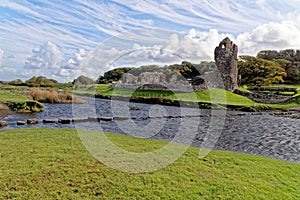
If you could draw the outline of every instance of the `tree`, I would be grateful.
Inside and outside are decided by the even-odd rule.
[[[99,77],[96,82],[99,84],[103,84],[112,83],[112,82],[120,80],[123,75],[133,69],[134,68],[123,67],[125,68],[118,68],[111,70],[108,71],[104,73],[104,75]]]
[[[241,61],[238,62],[238,67],[239,73],[241,76],[241,83],[243,84],[258,85],[269,85],[275,83],[279,83],[284,82],[283,78],[287,75],[284,69],[278,63],[250,56],[240,56]]]
[[[35,76],[29,79],[30,80],[25,81],[25,84],[29,86],[40,87],[50,87],[59,82],[53,79],[49,79],[43,76],[39,76],[37,77]]]

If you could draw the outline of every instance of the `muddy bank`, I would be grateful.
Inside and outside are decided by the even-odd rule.
[[[0,104],[0,107],[3,109],[0,109],[0,119],[2,119],[9,115],[16,113],[15,112],[8,108],[8,106],[4,104]]]

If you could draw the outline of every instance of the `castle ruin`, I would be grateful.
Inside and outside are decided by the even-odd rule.
[[[229,91],[234,91],[238,86],[238,76],[237,61],[238,47],[227,37],[221,41],[219,45],[215,49],[214,54],[216,65],[218,70],[208,73],[194,77],[192,80],[183,80],[182,76],[178,74],[174,74],[170,77],[166,77],[165,73],[159,72],[144,72],[137,76],[129,73],[131,72],[125,74],[122,78],[114,87],[121,88],[137,89],[146,90],[167,90],[185,92],[200,91],[207,90],[215,88],[220,88],[225,89]]]
[[[238,49],[237,45],[232,42],[227,36],[226,38],[221,41],[219,45],[215,48],[214,55],[216,64],[223,81],[224,89],[228,90],[229,91],[234,91],[238,86],[238,70],[237,65],[238,67],[238,61],[237,57],[238,53]]]

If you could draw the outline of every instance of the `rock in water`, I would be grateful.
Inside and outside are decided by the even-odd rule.
[[[216,47],[214,52],[215,60],[217,67],[221,75],[223,80],[224,88],[225,89],[229,91],[234,91],[238,86],[238,67],[237,69],[238,61],[237,56],[238,52],[238,48],[236,44],[232,44],[234,43],[227,37],[221,41],[219,45],[219,46]]]
[[[25,125],[26,123],[26,121],[17,121],[17,125]]]
[[[54,119],[43,119],[43,123],[55,123],[57,121]]]
[[[59,118],[58,121],[59,123],[64,124],[70,124],[71,122],[72,121],[68,118]]]
[[[0,128],[2,128],[8,125],[9,124],[5,121],[0,121]]]
[[[37,124],[38,122],[38,120],[36,119],[28,119],[27,122],[29,124]]]

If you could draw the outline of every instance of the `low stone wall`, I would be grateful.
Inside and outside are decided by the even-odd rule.
[[[112,85],[112,87],[125,89],[135,89],[144,90],[165,91],[184,92],[188,92],[201,91],[208,90],[216,88],[224,88],[223,82],[221,77],[219,73],[215,72],[211,72],[200,76],[195,77],[198,79],[203,79],[203,83],[199,84],[193,84],[193,80],[189,81],[183,81],[185,80],[170,82],[162,81],[164,82],[146,83],[136,83],[128,81],[127,80],[124,84],[123,82],[119,82],[114,85]],[[130,77],[134,75],[132,75],[127,75],[127,77]]]
[[[292,95],[297,94],[297,88],[288,88],[284,87],[280,88],[269,87],[263,86],[259,86],[261,87],[249,87],[248,90],[255,91],[264,91],[279,92],[292,92],[294,93],[289,96],[294,96]]]
[[[275,104],[280,103],[286,101],[292,97],[290,96],[274,94],[268,94],[253,92],[247,92],[239,90],[235,90],[234,93],[244,96],[251,99],[256,102],[261,103]]]
[[[125,84],[121,83],[123,84],[117,84],[112,87],[118,88],[129,89],[147,90],[160,91],[166,91],[183,92],[190,92],[194,91],[192,86],[189,84],[182,84],[178,83],[172,84],[168,83],[152,84]]]

